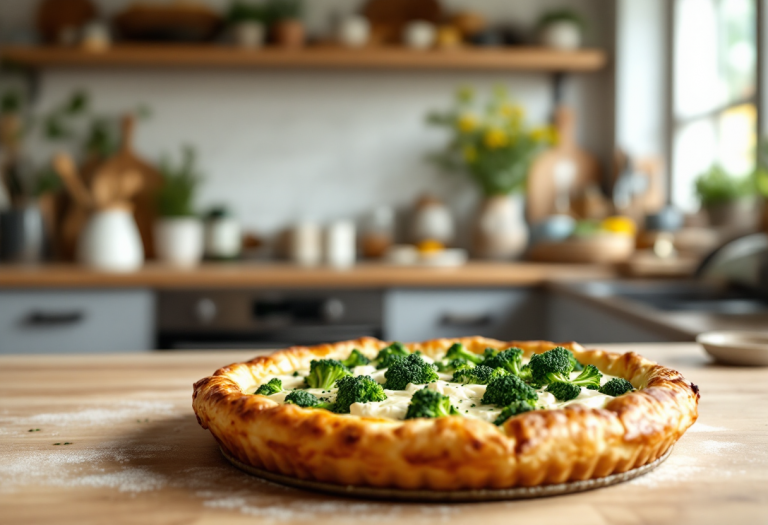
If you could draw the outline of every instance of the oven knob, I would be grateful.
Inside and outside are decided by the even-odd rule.
[[[324,319],[328,322],[340,321],[343,317],[345,312],[345,307],[343,302],[336,298],[332,298],[325,301],[322,308]]]
[[[209,324],[216,318],[218,311],[216,303],[212,300],[208,298],[203,298],[198,301],[195,307],[195,313],[198,320],[201,324]]]

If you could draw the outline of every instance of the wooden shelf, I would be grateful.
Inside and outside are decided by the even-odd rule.
[[[578,72],[598,71],[607,64],[606,54],[602,50],[590,49],[563,51],[532,47],[500,48],[469,48],[453,50],[416,51],[403,48],[374,48],[355,50],[333,47],[312,47],[299,50],[284,50],[272,48],[257,50],[242,50],[223,46],[179,45],[120,45],[103,52],[90,52],[75,48],[37,47],[10,47],[0,50],[0,56],[6,62],[30,68],[69,67],[105,68],[111,67],[200,67],[245,68],[287,68],[455,70]]]

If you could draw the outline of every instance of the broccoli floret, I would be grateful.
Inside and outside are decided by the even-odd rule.
[[[358,366],[364,366],[370,364],[370,359],[363,354],[357,349],[353,349],[351,353],[347,359],[341,361],[343,365],[351,369]]]
[[[484,361],[483,365],[492,368],[502,368],[515,375],[519,376],[522,366],[522,359],[523,351],[518,348],[510,348],[499,353],[493,357]]]
[[[532,375],[531,368],[529,364],[524,364],[520,369],[519,377],[526,382],[531,382],[532,380]]]
[[[424,418],[435,418],[444,417],[452,415],[459,415],[459,412],[451,405],[449,397],[427,388],[423,388],[415,393],[412,397],[406,414],[405,419]]]
[[[320,360],[312,360],[310,363],[310,371],[305,380],[307,385],[312,388],[331,389],[339,378],[341,378],[352,374],[340,361],[333,359],[322,359]]]
[[[321,408],[329,410],[333,408],[332,404],[320,399],[316,396],[304,390],[295,390],[286,396],[285,401],[286,404],[294,404],[300,407],[309,408]]]
[[[389,368],[396,360],[404,358],[412,354],[399,342],[394,342],[389,346],[380,350],[375,359],[377,369]]]
[[[620,396],[626,393],[633,391],[634,389],[631,383],[625,379],[621,378],[613,378],[604,384],[598,391],[603,394],[615,397]]]
[[[534,410],[534,409],[529,403],[525,402],[516,401],[505,407],[500,414],[494,421],[495,425],[499,426],[505,423],[509,418],[526,412]]]
[[[516,401],[526,402],[529,404],[534,405],[538,398],[537,392],[515,375],[505,375],[491,381],[488,385],[485,393],[481,401],[482,404],[489,404],[504,407],[509,405]]]
[[[542,386],[554,382],[569,382],[570,378],[569,375],[572,370],[571,353],[566,349],[562,347],[558,347],[541,354],[534,354],[531,358],[529,364],[531,372],[531,381],[538,386]]]
[[[452,382],[455,382],[465,384],[488,384],[495,379],[509,374],[505,369],[501,368],[494,369],[484,365],[480,365],[474,368],[467,368],[458,370],[453,374]]]
[[[572,371],[581,371],[584,369],[584,365],[577,360],[574,355],[570,350],[570,358],[572,366]]]
[[[438,371],[443,372],[453,371],[468,368],[473,368],[476,366],[474,363],[463,358],[450,359],[452,360],[444,359],[439,361],[435,363]]]
[[[338,389],[334,411],[338,413],[349,413],[351,404],[355,403],[378,402],[387,399],[382,387],[374,380],[369,376],[348,376],[340,379],[337,383]]]
[[[273,378],[268,382],[259,386],[255,392],[256,395],[262,395],[266,396],[281,392],[283,390],[282,385],[282,381],[277,378]]]
[[[547,392],[551,393],[560,401],[569,401],[578,397],[581,392],[581,387],[573,383],[556,381],[551,383],[547,386]]]
[[[423,360],[419,354],[411,354],[405,358],[397,359],[385,373],[384,376],[386,380],[385,387],[392,390],[404,390],[409,383],[418,384],[424,384],[433,382],[438,379],[435,366]]]
[[[591,390],[599,390],[600,386],[600,381],[602,377],[602,373],[593,365],[587,365],[583,370],[579,376],[568,381],[581,387],[585,387]]]
[[[489,347],[484,350],[484,352],[482,356],[484,360],[486,360],[495,357],[500,351],[497,349],[491,348]]]
[[[449,360],[458,359],[464,359],[477,365],[483,362],[483,356],[474,353],[467,350],[462,343],[455,343],[450,347],[446,353],[445,358]]]

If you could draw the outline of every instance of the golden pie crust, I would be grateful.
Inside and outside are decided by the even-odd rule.
[[[373,338],[307,347],[292,347],[268,356],[224,367],[194,384],[193,407],[201,426],[208,429],[226,451],[241,462],[287,476],[336,484],[406,489],[441,490],[493,489],[552,484],[602,477],[640,467],[662,456],[697,419],[698,389],[679,373],[632,353],[622,354],[586,349],[576,343],[554,343],[542,341],[506,342],[478,337],[442,339],[404,345],[431,357],[442,356],[453,343],[460,342],[469,350],[481,354],[485,348],[522,347],[527,357],[559,345],[570,349],[581,363],[594,365],[603,373],[629,380],[637,390],[609,401],[603,410],[573,404],[561,409],[531,411],[509,419],[501,428],[480,420],[461,417],[399,421],[335,414],[325,410],[303,408],[289,404],[279,404],[263,396],[244,393],[243,388],[254,387],[270,377],[308,368],[311,360],[319,358],[345,359],[354,347],[370,355],[389,344]]]

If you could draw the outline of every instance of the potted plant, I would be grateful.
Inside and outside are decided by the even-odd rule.
[[[575,11],[571,9],[564,8],[547,12],[540,19],[538,25],[538,34],[541,45],[555,49],[570,50],[578,49],[582,44],[584,31],[586,25],[583,17]]]
[[[301,21],[301,17],[303,6],[301,0],[269,0],[265,7],[266,17],[270,25],[272,34],[275,44],[281,47],[294,49],[304,47],[306,37],[304,26]]]
[[[229,31],[232,39],[237,46],[246,49],[253,49],[260,48],[264,45],[266,29],[265,26],[266,16],[265,9],[258,5],[241,0],[232,3],[227,14],[227,23],[229,27]]]
[[[199,263],[203,254],[203,224],[194,211],[195,194],[202,179],[195,166],[196,155],[193,148],[187,146],[183,151],[181,162],[177,166],[165,157],[158,166],[163,179],[163,184],[157,193],[157,203],[159,219],[155,225],[155,248],[159,259],[174,266],[191,267]]]
[[[709,170],[698,177],[695,182],[695,190],[701,205],[706,210],[711,226],[741,226],[748,227],[754,224],[755,198],[755,177],[739,177],[729,174],[722,166],[715,164]]]
[[[444,112],[434,113],[429,116],[429,122],[448,129],[450,138],[445,150],[434,156],[433,160],[444,169],[465,173],[478,184],[484,196],[477,219],[473,242],[475,255],[485,258],[506,259],[521,255],[527,245],[528,233],[523,216],[523,199],[521,193],[525,187],[531,162],[537,153],[554,139],[554,131],[549,127],[530,128],[525,121],[523,108],[512,102],[504,89],[497,87],[489,101],[477,101],[472,91],[467,89],[459,90],[454,107]]]

